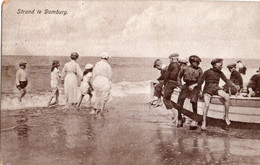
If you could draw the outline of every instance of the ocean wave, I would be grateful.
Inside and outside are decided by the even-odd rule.
[[[30,94],[30,90],[29,93],[23,98],[22,102],[19,102],[17,97],[19,93],[12,95],[5,95],[7,94],[2,95],[1,108],[3,110],[12,110],[28,108],[39,107],[46,107],[48,102],[51,95],[51,92],[42,92],[38,94]],[[150,92],[150,81],[135,82],[131,82],[123,81],[124,82],[120,82],[112,84],[111,96],[114,97],[126,97],[130,95],[137,94],[149,94]],[[65,98],[63,94],[64,93],[62,88],[60,88],[59,106],[60,105],[65,105]],[[88,97],[89,96],[85,97],[84,98],[82,105],[90,105]],[[79,95],[80,97],[80,91],[78,91]]]

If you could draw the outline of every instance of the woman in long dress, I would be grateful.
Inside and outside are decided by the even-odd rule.
[[[101,60],[95,64],[93,71],[93,75],[92,80],[93,80],[92,84],[94,91],[92,102],[94,110],[94,111],[91,112],[91,114],[95,111],[96,113],[101,112],[103,112],[106,102],[108,101],[110,97],[111,85],[112,74],[111,67],[108,62],[108,59],[109,57],[107,53],[103,53],[101,57]]]
[[[76,105],[78,100],[78,92],[77,94],[78,87],[77,76],[81,78],[83,77],[83,73],[78,63],[76,63],[76,59],[77,60],[79,56],[78,53],[74,52],[72,52],[70,58],[71,56],[71,61],[65,64],[63,69],[61,79],[62,77],[62,82],[64,82],[64,90],[66,102],[69,105]]]

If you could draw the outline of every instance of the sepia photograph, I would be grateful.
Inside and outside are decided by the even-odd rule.
[[[54,0],[50,1],[40,0],[6,0],[2,2],[1,25],[1,138],[0,165],[162,165],[240,164],[260,165],[260,1],[256,1],[162,0]]]

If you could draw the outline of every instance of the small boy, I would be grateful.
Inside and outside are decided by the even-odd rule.
[[[27,92],[26,91],[26,87],[28,83],[27,74],[25,71],[26,67],[26,64],[28,64],[24,62],[20,62],[19,65],[20,69],[16,72],[16,86],[20,92],[20,96],[18,98],[19,102],[21,102],[23,97],[25,96]]]

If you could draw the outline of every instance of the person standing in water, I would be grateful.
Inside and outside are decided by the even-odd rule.
[[[211,61],[212,68],[204,72],[201,78],[199,79],[198,84],[199,88],[201,88],[201,86],[205,80],[205,85],[203,90],[203,94],[204,102],[205,106],[203,112],[203,120],[201,128],[202,130],[206,130],[206,119],[210,104],[211,99],[213,95],[218,95],[222,98],[224,99],[225,113],[224,117],[223,117],[227,125],[230,125],[231,122],[230,122],[228,114],[229,114],[230,97],[223,89],[219,87],[219,83],[220,79],[221,79],[226,82],[228,86],[231,86],[232,84],[226,77],[222,71],[221,70],[223,66],[223,59],[217,58]]]
[[[51,105],[58,104],[59,102],[59,94],[58,83],[59,79],[61,76],[59,70],[59,68],[60,64],[58,60],[53,60],[51,71],[51,80],[52,94],[48,103],[48,107],[49,105],[50,107],[52,99],[55,98],[55,102]]]
[[[110,64],[108,62],[109,58],[110,58],[107,52],[103,52],[101,56],[101,60],[95,64],[94,68],[93,68],[92,87],[93,85],[94,92],[92,100],[93,103],[92,103],[94,110],[90,112],[92,113],[90,114],[97,114],[100,112],[103,114],[106,102],[109,100],[110,96],[112,79],[112,72]]]
[[[80,88],[81,94],[77,107],[79,108],[83,99],[85,95],[89,95],[89,100],[91,100],[92,94],[93,93],[91,93],[93,89],[91,83],[92,74],[93,66],[92,64],[86,64],[85,69],[83,73],[83,77]]]
[[[186,67],[182,67],[178,75],[178,84],[181,88],[181,91],[178,98],[177,104],[180,106],[178,110],[178,126],[176,127],[183,127],[182,111],[185,99],[190,96],[190,101],[192,105],[193,113],[193,120],[191,124],[191,129],[196,129],[198,124],[197,113],[197,104],[200,91],[200,89],[198,86],[198,81],[202,75],[203,73],[202,69],[199,66],[201,60],[197,55],[193,55],[189,57],[189,59],[190,65]],[[182,85],[182,77],[185,83],[186,84]]]
[[[26,90],[27,84],[28,86],[28,81],[27,74],[25,70],[26,68],[26,64],[28,64],[24,62],[20,62],[19,65],[20,68],[19,69],[16,73],[16,86],[20,92],[20,96],[18,98],[19,102],[21,102],[23,97],[25,96],[27,92]]]
[[[179,54],[176,53],[169,55],[170,63],[167,70],[165,74],[164,83],[164,90],[163,101],[167,109],[172,111],[174,116],[172,118],[174,123],[177,119],[177,115],[176,108],[177,110],[179,106],[171,100],[172,93],[174,92],[174,89],[178,87],[177,79],[178,75],[178,74],[180,70],[181,69],[179,64],[178,61]]]
[[[78,87],[77,76],[81,78],[83,77],[83,73],[78,63],[76,63],[76,61],[79,57],[78,53],[74,52],[70,55],[71,61],[65,64],[63,69],[62,71],[61,80],[62,78],[62,83],[64,83],[64,89],[65,97],[67,105],[74,106],[72,105],[77,105],[78,100],[78,96],[77,91]]]

